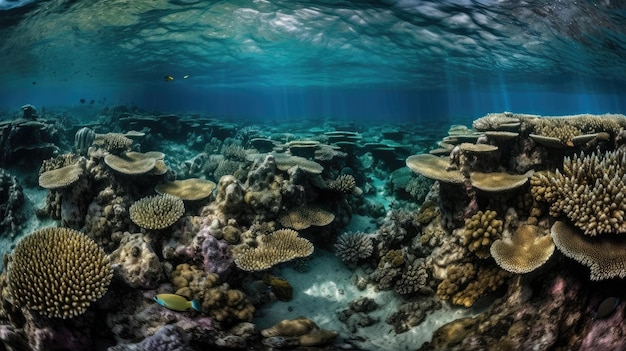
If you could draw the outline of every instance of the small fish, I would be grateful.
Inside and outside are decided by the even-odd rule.
[[[174,80],[174,77],[170,75],[166,75],[164,78],[165,82],[169,82]]]
[[[185,79],[189,78],[189,75],[185,75],[184,74],[183,79]]]
[[[176,311],[188,311],[192,309],[202,313],[202,308],[199,302],[196,300],[189,301],[185,297],[180,295],[174,294],[162,293],[164,294],[158,294],[152,299],[160,305],[166,308]]]

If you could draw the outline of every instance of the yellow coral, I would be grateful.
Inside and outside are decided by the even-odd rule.
[[[130,207],[129,212],[131,220],[140,227],[148,229],[161,229],[169,227],[179,219],[184,213],[184,205],[182,200],[175,196],[166,194],[164,195],[156,195],[143,198],[137,201]]]
[[[499,266],[508,271],[514,273],[527,273],[532,271],[544,264],[551,256],[554,251],[554,245],[550,236],[546,235],[541,236],[539,227],[532,225],[521,225],[513,235],[512,240],[497,239],[490,248],[491,254],[494,259]]]
[[[278,220],[284,227],[292,228],[296,230],[300,230],[308,228],[311,226],[325,226],[331,223],[335,217],[333,213],[327,211],[317,207],[310,207],[304,206],[302,207],[296,208],[281,216]]]
[[[253,248],[248,246],[242,247],[236,254],[235,263],[241,269],[247,271],[259,271],[268,269],[277,264],[282,262],[286,262],[296,258],[306,257],[312,254],[314,248],[312,243],[305,239],[298,236],[296,231],[289,229],[280,229],[268,235],[261,235],[257,240],[258,246]]]
[[[13,301],[17,306],[29,308],[49,317],[70,318],[84,313],[90,304],[100,298],[107,290],[113,274],[109,259],[102,249],[92,240],[78,231],[67,228],[47,228],[31,233],[17,244],[8,268],[8,284]]]
[[[572,158],[566,157],[563,164],[563,172],[559,171],[546,175],[539,175],[533,183],[535,198],[551,203],[550,214],[554,217],[567,216],[575,226],[583,230],[584,234],[593,236],[606,233],[626,233],[626,178],[626,151],[620,149],[613,152],[607,152],[603,154],[576,155]],[[546,194],[549,188],[549,196]]]
[[[83,169],[79,162],[63,167],[43,172],[39,177],[39,185],[44,188],[49,189],[54,189],[67,187],[75,183],[80,177],[83,173]]]
[[[603,237],[603,239],[595,240],[587,239],[580,231],[564,222],[558,221],[551,227],[551,235],[557,248],[565,255],[589,267],[591,280],[602,280],[614,278],[626,278],[626,243],[623,238],[613,238]]]
[[[471,217],[465,220],[465,225],[463,233],[464,237],[464,243],[470,251],[474,252],[478,258],[488,258],[490,255],[489,249],[492,243],[501,236],[503,223],[502,220],[496,219],[497,215],[496,211],[486,210],[485,212],[479,211]]]
[[[509,273],[497,267],[480,267],[476,276],[476,280],[471,282],[462,290],[453,295],[451,301],[453,304],[460,305],[467,307],[471,307],[479,298],[498,289],[505,281],[505,280],[509,275]]]

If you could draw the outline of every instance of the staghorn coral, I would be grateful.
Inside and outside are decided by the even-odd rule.
[[[184,206],[183,202],[180,198],[166,194],[164,195],[156,195],[143,198],[135,202],[129,209],[130,218],[134,223],[143,228],[148,229],[161,229],[169,227],[177,221],[184,213]]]
[[[479,211],[471,217],[466,219],[463,234],[464,243],[470,251],[474,252],[478,258],[486,258],[490,256],[489,248],[494,241],[500,238],[503,228],[503,221],[496,219],[497,214],[495,211],[487,210],[485,211]]]
[[[328,183],[328,188],[333,191],[342,193],[349,194],[353,192],[356,186],[356,181],[353,175],[347,174],[342,174],[334,180]]]
[[[591,280],[604,280],[618,277],[621,278],[626,278],[626,243],[623,238],[612,238],[604,236],[603,238],[586,238],[580,231],[564,222],[556,221],[551,229],[551,235],[557,248],[564,254],[569,257],[590,268],[590,276]]]
[[[47,228],[31,233],[18,243],[10,261],[7,278],[10,293],[15,304],[20,307],[26,307],[49,317],[70,318],[84,313],[91,303],[99,299],[107,290],[112,277],[112,270],[109,259],[102,249],[92,240],[78,231],[66,228]]]
[[[516,231],[510,240],[498,239],[492,244],[490,249],[491,255],[500,267],[512,273],[527,273],[532,271],[545,264],[554,252],[554,245],[550,236],[546,235],[541,236],[541,228],[533,225],[522,225]]]
[[[334,245],[335,253],[345,264],[355,264],[360,260],[364,260],[368,258],[372,255],[374,247],[371,237],[366,234],[361,232],[355,233],[345,233],[338,237],[336,242]]]
[[[314,248],[312,243],[305,239],[298,236],[296,231],[289,229],[281,229],[270,234],[257,237],[257,247],[242,246],[235,255],[235,262],[238,267],[245,271],[258,271],[268,269],[279,263],[286,262],[296,258],[306,257],[312,254]]]
[[[550,215],[554,217],[565,216],[571,220],[574,225],[582,230],[584,234],[592,236],[608,233],[626,233],[626,179],[626,151],[620,149],[615,151],[602,154],[593,153],[589,156],[582,153],[571,158],[566,157],[563,163],[563,172],[558,170],[554,173],[538,174],[533,180],[533,194],[537,200],[550,203]]]
[[[335,218],[334,214],[318,207],[313,207],[303,206],[294,209],[279,217],[278,222],[285,227],[292,228],[296,230],[300,230],[308,228],[311,226],[325,226],[331,223]]]

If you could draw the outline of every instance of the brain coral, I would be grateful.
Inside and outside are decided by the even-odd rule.
[[[258,271],[267,269],[279,263],[289,261],[296,258],[306,257],[312,254],[314,248],[312,243],[305,239],[298,236],[296,231],[289,229],[281,229],[267,235],[261,235],[258,239],[258,246],[254,248],[247,246],[243,248],[236,254],[235,263],[241,269],[247,271]]]
[[[112,269],[108,257],[96,243],[80,232],[67,228],[47,228],[31,233],[18,243],[12,255],[8,270],[8,282],[10,293],[16,305],[38,311],[43,315],[65,319],[82,314],[92,302],[97,300],[106,292],[112,277]]]
[[[147,229],[161,229],[166,228],[173,224],[183,215],[185,210],[183,200],[175,196],[166,194],[164,195],[157,195],[145,197],[137,201],[130,207],[129,211],[131,220],[140,227]]]
[[[612,152],[608,152],[604,154],[576,155],[572,158],[566,157],[563,164],[563,172],[558,170],[554,173],[539,174],[533,180],[533,194],[537,200],[544,200],[551,203],[550,214],[554,217],[559,217],[563,215],[570,219],[575,226],[583,230],[584,234],[593,236],[605,233],[626,233],[626,190],[626,151],[621,149]]]

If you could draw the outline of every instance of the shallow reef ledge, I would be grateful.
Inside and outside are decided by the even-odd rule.
[[[5,254],[1,276],[0,337],[5,349],[48,351],[75,350],[178,350],[229,349],[262,350],[285,349],[330,350],[622,350],[626,349],[626,315],[621,286],[626,275],[626,115],[598,115],[542,116],[506,112],[489,114],[473,121],[472,126],[366,124],[327,120],[278,125],[235,123],[201,115],[156,115],[134,107],[117,106],[103,109],[92,123],[80,123],[63,111],[47,110],[43,117],[29,104],[22,115],[0,123],[0,237]],[[53,236],[40,233],[65,233],[61,249]]]

